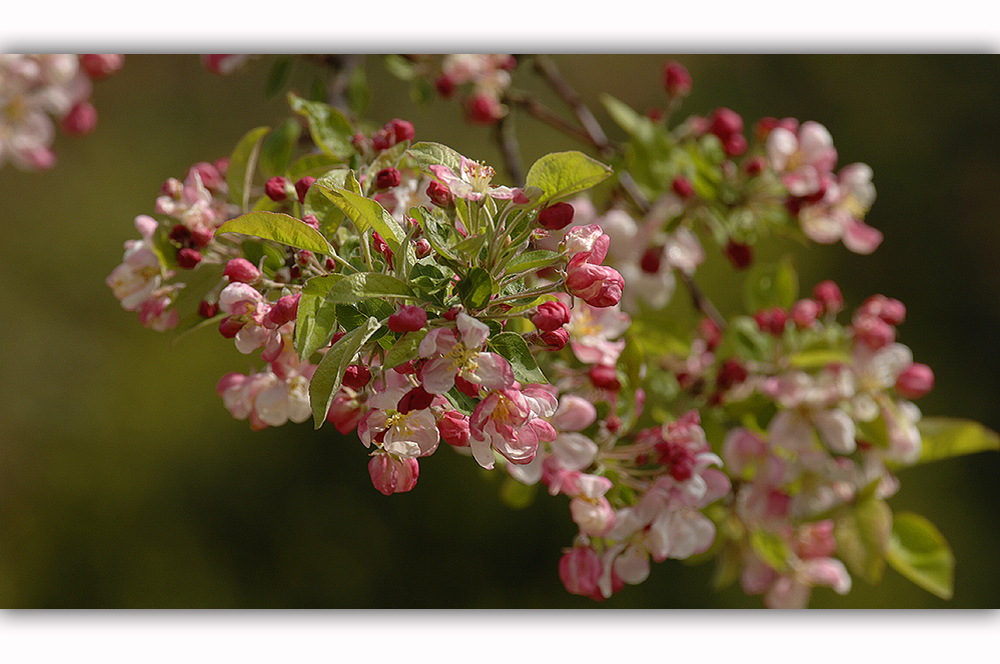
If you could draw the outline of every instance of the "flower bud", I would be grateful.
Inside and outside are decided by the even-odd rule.
[[[391,129],[396,143],[401,143],[405,141],[412,140],[415,136],[415,131],[412,123],[401,119],[395,118],[386,123],[386,128]]]
[[[190,231],[190,241],[193,246],[200,248],[209,245],[214,239],[214,233],[212,229],[205,227],[197,227]]]
[[[371,371],[365,365],[349,365],[342,380],[342,385],[356,391],[363,389],[371,381]]]
[[[454,94],[457,87],[453,79],[446,75],[440,75],[434,82],[434,87],[437,93],[444,99],[450,99]]]
[[[368,467],[374,487],[385,495],[400,492],[407,492],[415,487],[419,473],[419,466],[416,459],[399,459],[386,454],[378,454],[370,460]]]
[[[725,391],[736,385],[743,383],[748,377],[748,372],[738,360],[729,357],[720,368],[716,380],[716,385],[719,390]]]
[[[639,262],[640,269],[645,273],[650,274],[657,274],[662,264],[664,249],[664,245],[647,248],[642,255]]]
[[[96,126],[97,120],[97,112],[93,105],[87,101],[81,101],[72,107],[68,113],[61,121],[61,126],[66,133],[73,136],[78,136],[88,134],[92,132]]]
[[[471,123],[487,125],[492,125],[505,115],[504,109],[497,98],[487,93],[479,93],[467,98],[464,103],[466,120]]]
[[[224,276],[228,277],[230,283],[241,283],[252,284],[259,280],[261,276],[261,271],[248,260],[243,258],[235,258],[228,262],[224,271]]]
[[[302,217],[302,221],[313,229],[318,231],[320,229],[320,225],[318,220],[316,216],[311,214],[307,214]]]
[[[274,176],[266,181],[265,186],[265,193],[270,199],[276,202],[280,202],[286,200],[288,196],[287,188],[290,183],[285,177],[279,176]]]
[[[822,306],[816,300],[810,299],[803,299],[796,302],[791,308],[790,315],[796,326],[802,329],[812,328],[822,311]]]
[[[548,331],[541,331],[537,336],[538,341],[542,343],[547,348],[552,351],[558,351],[563,349],[569,340],[570,334],[568,330],[562,326],[556,329]]]
[[[712,351],[721,343],[722,337],[722,333],[717,323],[712,319],[708,317],[704,317],[699,321],[698,332],[700,337],[706,341],[707,350]]]
[[[428,185],[426,192],[428,197],[435,206],[445,208],[451,206],[454,202],[454,197],[446,185],[432,180]]]
[[[730,238],[724,250],[726,256],[734,267],[738,270],[744,270],[752,264],[754,256],[752,247],[747,244],[737,242]]]
[[[774,307],[769,309],[758,311],[753,317],[761,331],[768,333],[779,338],[783,333],[788,319],[787,313],[780,307]]]
[[[289,322],[296,320],[301,293],[283,296],[277,300],[269,310],[267,316],[269,321],[277,328]]]
[[[217,192],[221,190],[226,183],[224,177],[215,165],[207,162],[199,162],[192,166],[190,170],[197,173],[203,184],[207,189]]]
[[[668,95],[672,97],[684,97],[690,92],[692,85],[692,79],[687,69],[682,65],[675,61],[670,61],[663,66],[663,85]]]
[[[814,287],[812,295],[815,300],[821,305],[822,309],[825,313],[836,313],[842,310],[844,305],[843,295],[835,282],[828,280],[819,283]]]
[[[447,443],[455,447],[470,447],[470,426],[468,417],[454,410],[448,410],[442,417],[437,420],[437,427],[441,438]]]
[[[297,181],[295,184],[295,189],[300,203],[304,204],[306,195],[309,189],[316,180],[316,177],[306,176]]]
[[[179,250],[176,257],[178,265],[184,269],[193,269],[199,264],[202,259],[201,253],[196,249],[184,247]]]
[[[418,306],[414,305],[407,305],[402,307],[396,312],[389,316],[387,323],[389,328],[392,332],[408,332],[420,330],[427,324],[427,315],[425,310]]]
[[[892,343],[895,339],[895,331],[893,327],[877,316],[860,314],[853,319],[852,326],[855,338],[867,345],[870,349],[875,350],[882,348]]]
[[[432,248],[429,241],[425,238],[419,238],[414,244],[414,250],[418,259],[428,256],[431,252]]]
[[[615,525],[615,513],[607,499],[602,496],[595,501],[580,497],[574,497],[570,503],[571,519],[579,526],[582,533],[594,537],[601,537],[608,533]]]
[[[230,339],[235,337],[238,332],[242,329],[245,323],[236,316],[227,316],[220,321],[219,326],[220,334],[225,338]]]
[[[617,377],[617,371],[614,366],[602,364],[596,364],[591,367],[588,373],[591,382],[595,387],[615,392],[621,389],[621,384]]]
[[[683,200],[687,200],[691,198],[696,194],[692,184],[688,178],[682,175],[678,175],[673,178],[671,185],[673,192]]]
[[[576,595],[589,596],[600,592],[598,584],[603,571],[603,564],[597,553],[589,547],[574,547],[563,555],[559,563],[559,576],[567,591]]]
[[[727,137],[735,134],[739,134],[743,131],[744,125],[742,117],[734,111],[728,108],[720,107],[714,111],[709,117],[709,124],[708,131],[723,140]]]
[[[935,381],[933,371],[927,364],[913,363],[899,374],[895,386],[899,394],[907,399],[916,399],[926,395],[933,389]]]
[[[421,386],[416,386],[401,397],[396,408],[399,413],[408,413],[412,411],[423,410],[429,407],[436,395],[429,393]]]
[[[901,301],[881,295],[873,295],[866,300],[859,308],[858,313],[866,315],[873,315],[878,317],[890,325],[895,326],[900,324],[904,321],[906,312],[905,307]]]
[[[92,80],[99,80],[119,70],[123,66],[124,58],[123,54],[81,54],[79,57],[80,64]]]
[[[574,214],[574,208],[570,203],[560,202],[540,210],[538,217],[538,221],[539,225],[548,230],[560,230],[566,227],[572,222]]]
[[[569,309],[564,303],[557,301],[547,301],[538,306],[536,311],[531,317],[531,321],[539,330],[546,331],[552,331],[561,327],[570,321],[571,313]]]
[[[206,300],[201,300],[199,304],[198,315],[204,318],[211,318],[218,314],[219,308],[218,302],[209,302]]]
[[[722,139],[723,148],[727,156],[732,157],[737,157],[745,153],[748,148],[748,143],[746,138],[740,133],[735,133],[729,135]]]
[[[748,158],[745,162],[743,168],[746,175],[750,177],[755,177],[761,174],[767,166],[766,160],[761,156]]]
[[[569,294],[582,299],[591,306],[601,308],[613,306],[621,300],[624,288],[624,280],[620,273],[610,267],[583,262],[575,264],[571,261],[565,283],[566,290]]]
[[[386,168],[378,172],[376,176],[376,187],[380,190],[389,189],[398,186],[401,181],[401,174],[399,170],[395,168]]]

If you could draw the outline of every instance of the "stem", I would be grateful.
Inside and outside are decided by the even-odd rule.
[[[525,178],[521,161],[520,148],[515,134],[513,121],[511,116],[505,116],[498,121],[495,130],[495,137],[502,153],[506,170],[511,179],[516,187],[523,187]]]
[[[536,288],[518,293],[508,295],[495,298],[490,302],[491,305],[507,301],[555,292],[560,291],[564,284],[564,280],[560,279],[559,281]]]
[[[531,95],[524,93],[507,91],[504,101],[508,104],[525,110],[534,117],[561,132],[601,150],[603,146],[595,142],[593,138],[587,132],[572,124],[553,112]]]
[[[678,270],[685,285],[691,295],[692,301],[697,310],[701,311],[705,315],[712,319],[715,324],[719,327],[720,331],[724,331],[727,327],[725,319],[719,312],[712,302],[705,296],[691,276],[680,270]]]

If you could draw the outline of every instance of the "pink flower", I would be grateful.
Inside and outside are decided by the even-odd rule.
[[[821,200],[814,204],[803,205],[798,214],[803,231],[811,239],[820,243],[828,244],[841,240],[850,251],[860,254],[870,254],[881,244],[883,237],[881,232],[861,221],[875,200],[875,189],[871,183],[872,171],[867,165],[858,163],[843,168],[835,181],[830,182]]]
[[[106,283],[111,289],[126,311],[135,311],[140,309],[159,287],[163,279],[169,276],[154,247],[153,236],[159,224],[152,218],[146,215],[141,215],[135,218],[135,225],[142,235],[142,240],[131,240],[126,242],[123,263],[116,267],[106,279]]]
[[[567,591],[575,595],[591,596],[599,592],[598,583],[604,568],[600,557],[591,547],[577,546],[564,553],[559,563],[559,572],[560,578]]]
[[[516,388],[493,390],[477,405],[470,419],[471,449],[478,463],[485,468],[492,469],[494,465],[493,448],[513,464],[528,464],[534,458],[540,442],[550,442],[557,436],[554,428],[542,418],[552,415],[556,406],[555,400],[548,391],[539,387],[528,386],[523,390]]]
[[[385,495],[410,491],[415,487],[419,474],[419,462],[414,458],[401,459],[389,454],[381,453],[372,457],[368,466],[370,475],[375,488]]]
[[[831,136],[824,126],[816,122],[808,121],[799,126],[797,133],[787,128],[779,126],[773,129],[767,137],[766,148],[771,167],[782,176],[782,180],[791,195],[798,197],[804,197],[813,195],[822,190],[824,176],[831,173],[836,164],[838,156]]]
[[[622,335],[631,324],[631,318],[616,307],[595,308],[585,303],[577,303],[572,310],[571,320],[566,326],[570,333],[570,345],[577,358],[585,364],[596,364],[615,365],[626,344],[624,340],[613,341]]]
[[[420,375],[424,388],[430,393],[445,394],[454,386],[456,376],[488,390],[502,390],[511,386],[515,380],[508,360],[495,353],[482,351],[489,334],[489,328],[483,323],[461,312],[456,319],[457,331],[452,328],[437,328],[429,332],[419,344],[419,356],[430,359],[422,368]]]
[[[467,159],[462,156],[459,174],[444,165],[433,165],[428,168],[436,178],[449,188],[450,193],[456,197],[474,201],[482,200],[486,196],[501,200],[512,200],[516,203],[527,202],[527,198],[522,190],[518,188],[513,189],[505,186],[491,187],[490,183],[496,172],[490,167]]]

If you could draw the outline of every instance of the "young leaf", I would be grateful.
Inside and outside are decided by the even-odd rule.
[[[788,569],[789,552],[786,543],[779,535],[762,530],[754,530],[751,534],[750,540],[753,551],[769,566],[780,572]]]
[[[526,485],[510,476],[507,476],[502,484],[500,497],[505,504],[512,509],[519,510],[530,506],[534,501],[537,491],[537,484]]]
[[[611,168],[577,151],[569,151],[549,154],[537,160],[529,169],[526,179],[526,186],[534,186],[540,188],[544,193],[539,203],[568,196],[587,189],[597,184],[613,173]]]
[[[320,233],[300,220],[285,214],[260,211],[249,213],[226,222],[216,230],[215,236],[232,232],[254,236],[325,255],[334,255],[334,249]]]
[[[260,142],[270,129],[266,126],[256,128],[249,131],[241,138],[231,155],[226,177],[230,201],[244,209],[249,204],[246,195],[249,190],[249,184],[252,178]]]
[[[333,399],[340,387],[345,373],[359,351],[380,325],[377,319],[370,317],[365,323],[344,335],[327,352],[317,367],[310,382],[309,391],[314,421],[314,428],[318,429],[325,420]]]
[[[351,141],[354,135],[354,131],[349,121],[337,110],[325,103],[313,101],[308,101],[297,96],[293,93],[289,93],[288,97],[290,105],[293,111],[307,118],[312,138],[315,143],[328,154],[341,160],[345,160],[354,154],[354,148]]]
[[[600,100],[602,104],[616,123],[631,136],[644,143],[648,143],[652,138],[654,131],[654,127],[650,119],[639,114],[626,104],[608,94],[602,94]]]
[[[976,422],[959,418],[929,417],[921,419],[917,424],[922,438],[922,451],[919,464],[984,451],[1000,451],[1000,435]]]
[[[538,366],[525,341],[520,335],[512,332],[505,332],[489,338],[488,345],[498,354],[507,359],[511,366],[515,379],[523,384],[538,383],[548,383],[547,379]]]
[[[290,163],[294,154],[301,131],[301,125],[294,118],[290,118],[269,133],[261,145],[260,154],[260,168],[262,175],[266,178],[283,173]]]
[[[753,313],[771,307],[779,306],[787,310],[796,301],[798,290],[798,280],[796,272],[790,261],[787,258],[776,264],[759,263],[749,270],[744,285],[744,303],[748,312]]]
[[[369,228],[373,228],[381,235],[394,254],[398,251],[401,243],[405,237],[403,230],[395,220],[379,203],[348,190],[334,187],[327,187],[319,185],[320,190],[351,219],[358,231],[362,233]]]
[[[508,264],[506,270],[507,274],[513,275],[530,270],[539,269],[553,264],[558,261],[561,255],[557,252],[545,250],[534,250],[522,253],[512,258]]]
[[[885,564],[885,553],[892,526],[892,513],[884,501],[873,498],[862,502],[836,519],[834,535],[838,545],[838,553],[852,573],[872,584],[877,584],[882,576]]]
[[[438,143],[428,142],[419,142],[414,144],[409,148],[408,153],[422,168],[432,165],[443,165],[449,168],[457,174],[460,174],[462,155],[451,148]]]
[[[469,271],[468,275],[456,284],[456,290],[461,300],[469,309],[476,310],[481,309],[488,305],[493,295],[494,284],[491,276],[484,268],[476,267]]]
[[[413,290],[404,282],[392,276],[379,273],[369,272],[367,273],[357,273],[346,276],[336,282],[326,294],[327,301],[334,303],[355,303],[361,300],[376,298],[414,298]]]
[[[275,96],[280,90],[286,86],[290,78],[291,73],[294,67],[295,58],[288,56],[283,56],[276,59],[268,75],[265,85],[265,98],[269,99]]]
[[[306,362],[314,352],[329,343],[337,327],[337,322],[335,306],[326,302],[322,295],[311,293],[303,293],[299,303],[294,336],[294,347],[302,360]]]
[[[895,570],[922,588],[943,599],[948,600],[952,598],[955,560],[952,552],[942,534],[926,518],[914,513],[905,512],[896,514],[887,551],[886,560]]]

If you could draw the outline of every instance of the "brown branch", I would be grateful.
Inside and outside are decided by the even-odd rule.
[[[725,319],[711,301],[702,292],[693,278],[682,270],[678,270],[684,283],[690,294],[695,308],[711,319],[718,327],[720,331],[724,331],[727,327]]]
[[[516,136],[512,117],[507,116],[500,119],[495,128],[495,138],[501,150],[507,172],[515,186],[524,186],[525,176],[521,162],[520,148]]]
[[[526,110],[532,116],[559,131],[600,150],[601,146],[584,130],[570,123],[549,109],[534,97],[525,93],[508,91],[505,97],[504,102],[512,106]]]
[[[549,84],[556,93],[573,111],[579,121],[590,137],[592,142],[605,158],[619,150],[608,139],[603,130],[589,109],[583,102],[578,94],[561,75],[555,63],[550,57],[543,55],[536,55],[534,59],[535,69]]]

